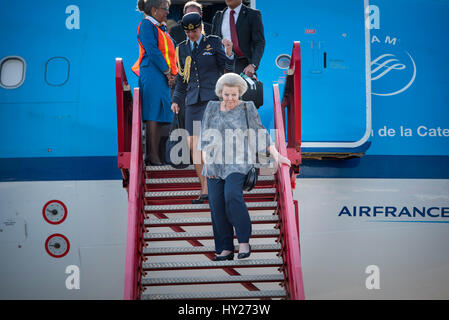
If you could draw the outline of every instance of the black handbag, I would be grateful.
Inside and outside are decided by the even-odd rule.
[[[165,149],[165,162],[173,167],[177,169],[182,169],[188,167],[191,163],[190,150],[188,144],[188,134],[179,137],[178,140],[171,140],[170,136],[173,131],[177,129],[184,129],[183,123],[180,119],[179,115],[175,113],[173,119],[170,130],[170,134],[166,142]],[[172,150],[175,146],[179,149],[175,162],[172,161],[171,156]],[[188,154],[183,154],[182,151],[187,149]],[[178,159],[182,160],[178,164]],[[183,145],[178,145],[180,143]]]
[[[250,191],[254,188],[258,181],[259,169],[253,166],[246,175],[246,177],[243,186],[243,190],[246,191]],[[249,130],[249,126],[247,108],[246,103],[244,103],[244,108],[246,119],[247,127]],[[249,144],[249,133],[248,135],[248,146]],[[251,150],[251,147],[247,149]]]
[[[242,72],[241,77],[247,82],[248,88],[244,95],[242,96],[242,100],[247,101],[253,101],[256,107],[257,108],[258,108],[263,105],[263,83],[255,78],[250,78],[244,74]]]

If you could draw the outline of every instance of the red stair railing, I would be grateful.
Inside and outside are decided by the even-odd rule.
[[[122,60],[121,58],[116,58],[116,90],[117,112],[117,122],[118,144],[118,166],[122,172],[123,182],[123,187],[128,189],[129,171],[130,162],[131,140],[132,109],[132,97],[130,87],[128,83]]]
[[[140,93],[139,88],[134,88],[134,99],[132,115],[132,129],[129,176],[128,203],[128,218],[126,248],[125,273],[124,286],[124,300],[134,300],[139,298],[142,290],[140,285],[142,273],[142,255],[143,237],[144,211],[143,202],[144,197],[143,178],[144,180],[141,128],[141,118]]]
[[[295,208],[293,200],[289,168],[285,164],[281,167],[278,167],[276,175],[279,209],[279,213],[281,221],[282,242],[284,263],[287,267],[283,270],[286,274],[287,284],[286,282],[289,299],[296,300],[305,298],[302,275],[299,240],[299,236]],[[281,104],[280,105],[279,89],[276,83],[273,86],[275,117],[276,141],[277,147],[281,155],[287,156],[287,150],[285,142],[285,138]]]
[[[124,300],[134,300],[139,298],[142,290],[140,283],[142,272],[142,261],[143,217],[143,200],[144,196],[143,183],[143,163],[141,129],[141,118],[140,93],[139,88],[134,89],[134,99],[133,99],[124,68],[122,58],[116,58],[116,89],[117,111],[118,155],[118,166],[122,172],[123,182],[123,187],[128,191],[128,221],[127,228],[124,289]]]
[[[289,68],[287,72],[287,78],[281,105],[283,110],[287,107],[287,138],[288,142],[287,147],[287,154],[292,163],[293,170],[296,175],[292,175],[292,186],[295,187],[295,178],[298,173],[299,175],[299,166],[301,163],[301,55],[300,42],[294,42]],[[284,117],[284,112],[282,112],[282,116]]]
[[[300,252],[298,210],[298,202],[293,200],[292,189],[295,185],[296,176],[299,171],[299,166],[301,162],[301,155],[300,151],[301,141],[301,76],[300,43],[295,41],[293,49],[282,106],[281,103],[278,84],[273,85],[274,108],[276,141],[279,152],[290,159],[292,164],[292,171],[285,165],[278,168],[276,176],[279,207],[279,214],[281,219],[282,245],[283,249],[284,269],[287,281],[286,283],[289,299],[296,300],[300,300],[305,299]],[[285,142],[285,108],[287,109],[288,146]]]

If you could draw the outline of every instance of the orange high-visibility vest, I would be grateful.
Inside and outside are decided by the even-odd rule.
[[[155,25],[158,31],[158,47],[166,61],[168,66],[170,69],[172,75],[176,75],[178,72],[176,61],[176,57],[174,45],[170,37],[163,31]],[[145,49],[138,38],[139,48],[139,57],[135,64],[133,65],[132,70],[137,76],[140,76],[140,65],[145,53]],[[140,28],[142,22],[138,25],[137,34],[138,36]]]

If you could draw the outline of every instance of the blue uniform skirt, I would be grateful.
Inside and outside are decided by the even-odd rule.
[[[145,121],[151,120],[149,121],[171,123],[173,118],[173,114],[171,107],[170,89],[168,85],[167,80],[164,74],[152,67],[141,67],[139,81],[139,85],[141,94],[142,114],[142,119]]]
[[[202,121],[204,112],[207,106],[208,102],[199,102],[199,103],[192,105],[186,105],[185,114],[185,128],[189,133],[190,136],[196,135],[199,136],[201,127],[201,123],[200,122]]]

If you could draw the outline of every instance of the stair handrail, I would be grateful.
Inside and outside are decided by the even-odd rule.
[[[283,233],[284,246],[283,247],[286,266],[287,290],[290,299],[295,300],[301,300],[305,298],[302,274],[298,228],[297,224],[290,180],[290,174],[288,166],[284,165],[277,168],[276,176],[279,200],[279,214],[282,222],[281,226]],[[282,156],[287,156],[287,150],[285,142],[285,131],[281,104],[278,84],[273,84],[273,90],[274,100],[275,130],[277,149]]]
[[[141,240],[142,236],[143,210],[143,197],[144,193],[142,180],[144,175],[143,170],[142,140],[141,131],[141,108],[140,89],[135,87],[134,93],[131,142],[129,177],[128,204],[128,217],[126,245],[125,271],[124,284],[124,300],[135,300],[139,298],[141,291],[140,284],[142,265],[142,256],[140,253],[142,249],[142,244]]]
[[[281,102],[278,83],[273,85],[274,108],[276,144],[280,154],[289,158],[292,164],[292,171],[285,164],[278,168],[276,176],[279,200],[279,212],[282,222],[281,227],[283,234],[284,248],[284,259],[289,298],[295,300],[300,300],[305,299],[302,270],[300,251],[298,214],[297,206],[293,200],[292,190],[295,186],[295,182],[301,160],[301,65],[300,42],[294,42],[290,64],[287,74],[287,78],[282,103]],[[285,128],[284,122],[287,122],[288,145],[286,145]],[[287,119],[285,119],[285,108],[287,108]]]
[[[123,185],[126,189],[128,185],[130,160],[131,138],[132,108],[133,104],[133,100],[123,64],[122,58],[116,58],[116,68],[115,72],[116,88],[117,114],[117,124],[118,146],[118,166],[122,173],[123,181]]]
[[[295,41],[293,45],[292,53],[289,67],[287,71],[287,77],[281,105],[283,108],[287,107],[287,153],[295,173],[299,175],[299,166],[301,163],[301,46],[299,41]],[[294,186],[294,181],[292,181],[292,185]]]

